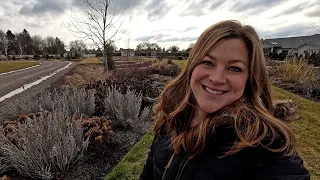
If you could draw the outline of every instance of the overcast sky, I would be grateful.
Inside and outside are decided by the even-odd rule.
[[[122,24],[121,28],[114,40],[118,48],[127,48],[129,43],[130,48],[135,48],[137,44],[144,41],[155,42],[162,47],[168,48],[169,46],[176,45],[182,49],[188,47],[190,43],[194,43],[201,33],[209,26],[221,20],[233,19],[238,20],[242,23],[252,25],[263,39],[270,38],[310,35],[319,33],[312,25],[320,25],[320,0],[237,0],[141,0],[111,0],[111,3],[122,4],[122,16],[120,20]],[[7,0],[0,3],[0,29],[7,31],[8,29],[16,33],[21,32],[24,28],[32,35],[51,36],[58,37],[68,45],[71,40],[80,39],[69,32],[67,25],[69,22],[68,14],[70,14],[75,0]]]

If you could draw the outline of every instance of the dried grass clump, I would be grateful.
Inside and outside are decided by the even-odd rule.
[[[283,63],[279,66],[274,68],[270,73],[273,79],[274,78],[278,78],[283,82],[306,83],[313,83],[317,81],[318,80],[318,76],[316,71],[313,67],[309,65],[307,61],[303,59],[297,60],[299,59],[293,58],[295,59],[286,59],[284,63]]]
[[[152,74],[157,74],[165,76],[178,76],[181,71],[181,70],[178,65],[174,64],[171,59],[171,61],[165,62],[167,61],[163,61],[152,64],[153,65],[149,68],[152,69]]]
[[[14,125],[9,123],[0,128],[0,173],[9,170],[17,170],[21,175],[36,179],[51,179],[61,172],[65,172],[81,158],[88,145],[89,140],[83,138],[83,129],[81,123],[68,116],[68,112],[61,110],[55,110],[51,113],[47,111],[41,110],[38,117],[34,115],[33,119],[24,116],[26,122],[22,123],[17,121]]]
[[[106,78],[109,77],[109,74],[105,73],[104,68],[102,65],[77,65],[70,75],[68,75],[63,78],[63,82],[62,85],[65,86],[69,86],[77,88],[82,88],[89,84],[96,82],[97,82]]]
[[[274,115],[275,117],[280,119],[288,123],[301,118],[298,112],[299,108],[298,103],[294,101],[290,100],[278,100],[274,102]]]

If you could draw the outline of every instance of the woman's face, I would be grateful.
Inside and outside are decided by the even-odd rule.
[[[243,95],[247,79],[248,79],[248,69],[249,63],[248,50],[243,40],[239,39],[227,39],[219,41],[215,47],[202,59],[200,64],[195,67],[191,76],[191,88],[197,102],[198,110],[203,115],[215,112],[231,104],[239,99]]]

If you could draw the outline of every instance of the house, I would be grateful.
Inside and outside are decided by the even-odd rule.
[[[134,57],[135,56],[135,52],[134,49],[124,49],[120,48],[121,57]]]
[[[150,50],[144,50],[138,51],[135,53],[139,56],[151,57],[155,57],[158,56],[159,52],[158,51],[153,49],[148,49]]]
[[[83,57],[87,58],[92,57],[96,57],[96,54],[83,54]]]
[[[72,58],[74,58],[83,57],[85,53],[83,52],[85,51],[79,51],[74,48],[71,48],[70,51],[67,51],[62,55],[66,58],[68,56]]]
[[[295,56],[305,55],[305,53],[318,53],[320,50],[320,34],[313,34],[315,35],[307,36],[290,37],[284,38],[280,38],[268,39],[262,40],[262,42],[263,48],[265,53],[273,53],[275,52],[279,54],[282,53],[289,55],[297,55]]]

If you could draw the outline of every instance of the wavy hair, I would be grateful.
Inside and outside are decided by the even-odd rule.
[[[293,155],[296,151],[296,140],[291,129],[286,122],[275,117],[274,108],[272,102],[270,84],[265,64],[265,60],[261,41],[254,28],[248,25],[242,25],[237,21],[228,20],[220,22],[209,27],[203,32],[194,45],[189,55],[185,69],[171,82],[165,87],[153,109],[155,116],[155,126],[154,130],[158,133],[165,128],[170,133],[171,145],[176,155],[179,154],[182,148],[188,153],[190,158],[194,158],[204,150],[210,134],[213,132],[215,127],[224,124],[229,124],[234,128],[237,138],[231,147],[226,151],[222,157],[228,156],[236,153],[247,147],[261,146],[273,152],[284,152],[285,155]],[[190,128],[190,120],[196,104],[190,85],[191,74],[194,69],[220,40],[238,38],[244,41],[249,51],[249,74],[244,93],[242,97],[235,103],[216,112],[211,114],[199,124]],[[273,148],[271,145],[280,135],[282,142],[280,147]]]

